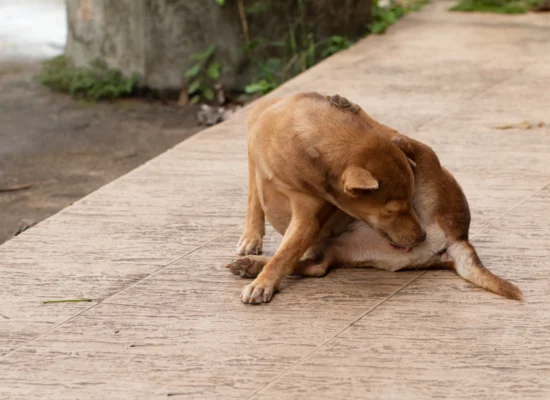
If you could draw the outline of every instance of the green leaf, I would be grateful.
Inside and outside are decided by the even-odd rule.
[[[221,65],[219,61],[217,61],[212,64],[209,67],[207,71],[207,76],[212,80],[216,80],[220,78],[221,74]]]
[[[199,64],[195,64],[185,72],[185,76],[188,78],[192,78],[196,77],[200,73],[200,69],[201,65]]]
[[[225,0],[216,0],[216,3],[220,6],[224,6],[225,4]]]
[[[261,79],[271,81],[275,80],[275,77],[279,71],[282,65],[282,60],[278,58],[270,58],[264,63],[260,63],[258,67],[259,69],[259,78],[263,78]]]
[[[192,82],[191,83],[188,88],[188,94],[193,94],[199,91],[201,87],[201,83],[200,79],[198,79]]]
[[[397,19],[395,12],[396,11],[390,10],[386,15],[385,20],[387,21],[388,25],[391,25],[395,23]]]
[[[250,94],[258,93],[265,94],[269,93],[269,92],[277,87],[277,83],[273,81],[270,82],[265,80],[259,80],[261,81],[251,83],[245,87],[245,93]]]
[[[192,97],[189,103],[192,104],[197,104],[199,102],[200,98],[200,96],[198,95]]]
[[[394,12],[397,18],[398,19],[402,17],[407,14],[407,9],[404,7],[400,6],[396,6],[396,7],[394,10]]]
[[[257,38],[250,40],[251,41],[247,44],[244,44],[241,48],[240,50],[246,52],[252,51],[253,50],[264,43],[264,40],[261,38]]]
[[[369,24],[369,29],[371,33],[376,34],[380,34],[384,33],[387,27],[387,24],[383,22],[376,22]]]
[[[209,58],[214,52],[216,48],[216,46],[214,45],[210,45],[204,52],[200,53],[196,53],[189,56],[189,58],[195,61],[203,61]]]
[[[83,298],[81,299],[71,299],[53,300],[49,300],[43,301],[43,304],[65,303],[87,302],[92,302],[92,300],[91,299]]]
[[[260,83],[264,81],[259,81],[261,82],[252,83],[246,86],[245,89],[245,93],[250,94],[259,93],[257,92],[262,92],[262,91],[264,87],[265,86]]]
[[[333,44],[337,45],[342,44],[342,45],[346,43],[347,41],[347,37],[339,35],[334,35],[330,37],[330,42]]]
[[[210,45],[206,51],[205,51],[204,55],[204,59],[208,59],[214,53],[216,49],[216,46],[214,45]]]
[[[204,59],[205,55],[204,53],[197,53],[190,55],[189,59],[196,61],[202,61]]]
[[[213,90],[210,88],[205,88],[202,93],[203,96],[206,100],[210,101],[214,100],[215,95]]]
[[[292,54],[297,53],[297,44],[295,34],[293,30],[290,30],[289,35],[289,41],[290,47]]]
[[[528,12],[530,7],[534,6],[534,2],[529,2],[493,0],[459,0],[457,4],[449,9],[452,11],[479,12],[490,12],[508,14],[520,14]]]
[[[321,57],[326,58],[338,52],[339,51],[338,47],[334,46],[330,46],[324,50]]]

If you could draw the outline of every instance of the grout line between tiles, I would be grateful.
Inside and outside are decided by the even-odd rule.
[[[387,297],[382,300],[374,306],[367,310],[347,326],[328,339],[290,367],[275,377],[267,384],[250,395],[247,399],[251,399],[262,391],[270,386],[275,382],[292,371],[301,364],[312,357],[317,351],[327,345],[359,321],[391,299],[403,290],[411,285],[425,275],[429,270],[424,270],[408,282]],[[511,213],[538,193],[550,186],[550,181],[546,183],[516,204],[499,217],[489,223],[474,235],[472,235],[470,239],[472,239],[480,235],[491,227],[503,218]]]
[[[423,271],[388,296],[383,299],[378,303],[364,312],[358,317],[350,323],[314,349],[304,357],[299,360],[289,368],[279,374],[267,384],[250,395],[247,399],[251,399],[259,393],[270,386],[276,381],[293,370],[299,365],[313,356],[317,351],[331,342],[348,329],[354,325],[368,314],[377,309],[377,308],[414,282],[427,272]]]
[[[512,73],[506,77],[500,80],[489,85],[483,89],[478,92],[473,94],[470,96],[465,98],[464,101],[465,103],[485,94],[491,90],[496,88],[503,84],[507,81],[519,75],[526,69],[533,64],[526,63],[524,66],[517,69]],[[454,109],[447,112],[442,115],[437,115],[421,123],[413,129],[416,131],[420,130],[421,128],[430,124],[437,121],[442,120],[447,118],[455,113],[459,112],[463,107],[459,106]]]
[[[385,298],[373,307],[365,311],[361,316],[316,348],[306,356],[278,375],[267,384],[247,398],[251,399],[259,393],[270,386],[275,382],[288,373],[293,370],[299,365],[308,359],[321,348],[328,344],[341,334],[367,315],[395,296],[404,289],[426,274],[427,270],[422,272],[389,296]],[[466,100],[471,100],[486,93],[513,78],[519,73],[529,67],[529,64],[525,64],[524,66],[519,68],[512,74],[492,84],[480,91],[467,98]],[[476,234],[470,238],[473,239],[521,205],[531,198],[537,193],[546,188],[550,183],[550,181],[529,195],[496,219],[483,228]],[[441,116],[437,116],[426,121],[414,129],[418,130],[425,126],[430,124],[442,118],[446,118],[450,115],[459,111],[461,107],[457,107]]]
[[[537,194],[545,189],[550,186],[550,180],[544,184],[538,189],[537,189],[513,206],[500,216],[495,219],[484,226],[476,233],[470,237],[470,241],[471,240],[485,232],[493,226],[499,221],[508,215],[526,202],[532,198]]]
[[[142,278],[123,288],[91,306],[75,314],[33,338],[12,349],[4,355],[0,356],[0,360],[3,360],[15,352],[37,340],[76,318],[80,316],[111,298],[134,286],[143,281],[148,279],[168,267],[201,249],[236,229],[238,226],[234,226],[212,239],[168,263]]]
[[[159,272],[224,236],[236,229],[236,225],[211,240],[206,242],[176,259],[157,269],[151,273],[114,293],[104,299],[74,315],[21,345],[0,357],[0,359],[3,359],[19,349],[46,335],[54,330],[107,300],[112,298],[122,292],[155,275]],[[366,311],[358,318],[337,334],[313,351],[307,356],[298,362],[288,370],[284,372],[269,383],[266,387],[307,359],[320,348],[325,345],[367,315],[392,298],[407,287],[423,276],[427,272],[425,271],[416,276],[407,283]],[[499,217],[487,225],[481,228],[479,232],[472,236],[472,238],[477,237],[503,218],[519,207],[550,184],[550,182],[518,203]],[[479,96],[498,86],[525,69],[528,65],[516,71],[513,75],[491,85],[467,99],[469,100]],[[444,118],[460,109],[460,107],[442,116],[438,116],[418,126],[418,129],[440,118]],[[263,388],[253,394],[253,396],[263,390]],[[0,317],[6,317],[0,314]],[[146,162],[142,167],[147,164]]]

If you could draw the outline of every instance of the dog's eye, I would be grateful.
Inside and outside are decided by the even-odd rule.
[[[354,197],[360,197],[368,195],[371,195],[373,192],[373,190],[369,189],[365,189],[353,188],[352,191]]]
[[[400,202],[395,200],[390,200],[392,201],[387,202],[385,206],[385,211],[389,214],[394,214],[400,211],[402,207],[401,206]]]

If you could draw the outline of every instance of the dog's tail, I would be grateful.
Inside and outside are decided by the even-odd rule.
[[[476,285],[508,298],[518,300],[523,300],[523,295],[520,289],[508,281],[495,275],[485,268],[478,256],[476,251],[472,245],[467,241],[461,241],[452,244],[447,250],[447,254],[451,257],[454,262],[455,269],[459,276]]]

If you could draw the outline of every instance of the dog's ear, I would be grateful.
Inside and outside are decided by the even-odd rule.
[[[374,178],[370,172],[366,169],[354,166],[350,166],[343,172],[342,178],[344,185],[344,192],[350,196],[355,197],[359,195],[363,191],[369,191],[373,190],[378,189],[379,185],[378,181]]]
[[[414,151],[412,147],[406,137],[402,136],[404,135],[396,134],[392,139],[393,143],[397,145],[400,149],[406,156],[409,163],[413,169],[416,167],[415,156]]]

